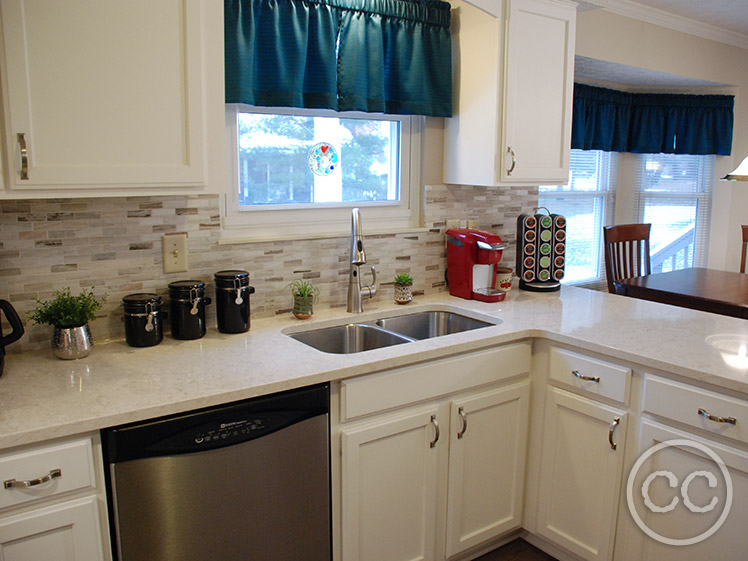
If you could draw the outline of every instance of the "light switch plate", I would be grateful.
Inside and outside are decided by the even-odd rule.
[[[168,234],[162,236],[162,241],[163,263],[164,273],[169,273],[186,272],[188,269],[187,244],[187,234],[181,233],[179,234]]]

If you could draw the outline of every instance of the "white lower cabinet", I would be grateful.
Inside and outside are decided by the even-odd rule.
[[[433,561],[454,557],[521,526],[529,403],[529,380],[516,377],[529,372],[530,346],[520,344],[344,381],[341,390],[341,423],[333,426],[333,449],[339,447],[340,464],[333,463],[333,486],[339,485],[334,511],[336,561]],[[459,379],[467,390],[444,395],[443,390]],[[393,400],[400,406],[376,414],[376,405],[392,404]],[[402,395],[410,395],[408,405],[402,403]],[[421,384],[426,373],[433,383]],[[364,418],[348,420],[366,411]]]
[[[624,410],[555,388],[547,388],[540,465],[540,480],[537,510],[537,534],[588,561],[608,560],[612,558],[620,484],[622,475],[627,414]]]
[[[455,400],[450,403],[450,430],[447,535],[447,558],[520,527],[522,520],[522,511],[527,435],[529,395],[529,382],[525,382]]]
[[[98,434],[46,444],[26,447],[0,455],[0,480],[4,483],[0,491],[0,558],[4,561],[106,561],[110,559],[102,467]]]
[[[59,561],[91,561],[103,559],[98,507],[96,496],[65,502],[58,505],[37,509],[24,514],[0,518],[0,558],[4,561],[47,561],[53,559]]]
[[[654,534],[649,536],[627,516],[625,531],[621,531],[625,561],[658,561],[668,559],[683,561],[701,561],[705,559],[744,560],[748,551],[748,533],[744,530],[748,517],[748,453],[729,446],[722,445],[696,435],[644,420],[641,425],[639,452],[644,453],[653,446],[673,440],[686,441],[697,445],[681,444],[664,448],[649,457],[636,472],[631,488],[631,500],[642,524]],[[718,463],[698,447],[707,447],[722,462],[730,480],[729,488]],[[645,492],[652,505],[651,509],[644,504],[644,484],[648,477],[653,477]],[[729,493],[732,502],[726,516],[723,516]],[[674,539],[679,545],[666,542]],[[652,509],[663,509],[659,513]]]
[[[343,525],[342,558],[348,561],[375,561],[385,559],[392,561],[434,560],[438,462],[439,450],[431,442],[437,443],[437,406],[402,416],[391,418],[361,428],[342,431],[342,453]]]

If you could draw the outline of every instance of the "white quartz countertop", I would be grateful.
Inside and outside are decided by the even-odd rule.
[[[318,383],[341,379],[528,338],[545,338],[673,374],[748,395],[748,369],[729,366],[715,342],[733,348],[734,357],[748,346],[748,321],[565,286],[560,292],[534,293],[513,289],[501,303],[472,302],[443,294],[416,298],[408,306],[399,306],[388,300],[366,301],[363,315],[348,314],[342,309],[318,310],[310,320],[298,321],[290,315],[253,321],[247,334],[220,334],[214,327],[200,340],[178,341],[166,336],[160,345],[149,348],[133,348],[120,341],[96,345],[90,356],[76,361],[60,361],[49,351],[6,355],[5,373],[0,380],[0,449],[35,442]],[[427,309],[455,311],[490,321],[501,320],[496,326],[349,355],[325,354],[288,337],[285,333],[353,321],[365,321],[394,314],[410,313]]]

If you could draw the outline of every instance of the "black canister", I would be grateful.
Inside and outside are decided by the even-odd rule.
[[[217,325],[220,332],[225,333],[237,333],[246,332],[250,326],[250,294],[254,294],[254,287],[249,286],[249,272],[242,270],[226,270],[215,273],[214,277],[216,289],[216,303]]]
[[[174,281],[168,285],[170,298],[170,314],[171,334],[172,338],[186,340],[202,338],[206,332],[205,306],[211,302],[210,298],[205,297],[205,283],[195,280]]]
[[[138,293],[125,296],[122,300],[124,311],[125,332],[127,344],[134,347],[149,347],[159,344],[163,338],[163,313],[161,309],[162,301],[161,297],[153,293]]]

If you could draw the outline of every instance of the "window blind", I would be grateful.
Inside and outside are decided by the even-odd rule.
[[[714,156],[662,154],[643,154],[638,157],[637,168],[637,214],[640,222],[653,224],[650,239],[650,253],[653,272],[662,272],[691,267],[701,267],[706,266],[712,186],[714,174]]]
[[[567,185],[540,187],[539,206],[548,208],[551,212],[563,215],[567,220],[567,233],[565,277],[564,283],[582,285],[592,288],[605,288],[605,283],[602,256],[602,226],[611,223],[614,215],[615,183],[617,172],[617,158],[614,152],[571,150],[570,159],[570,177]]]

